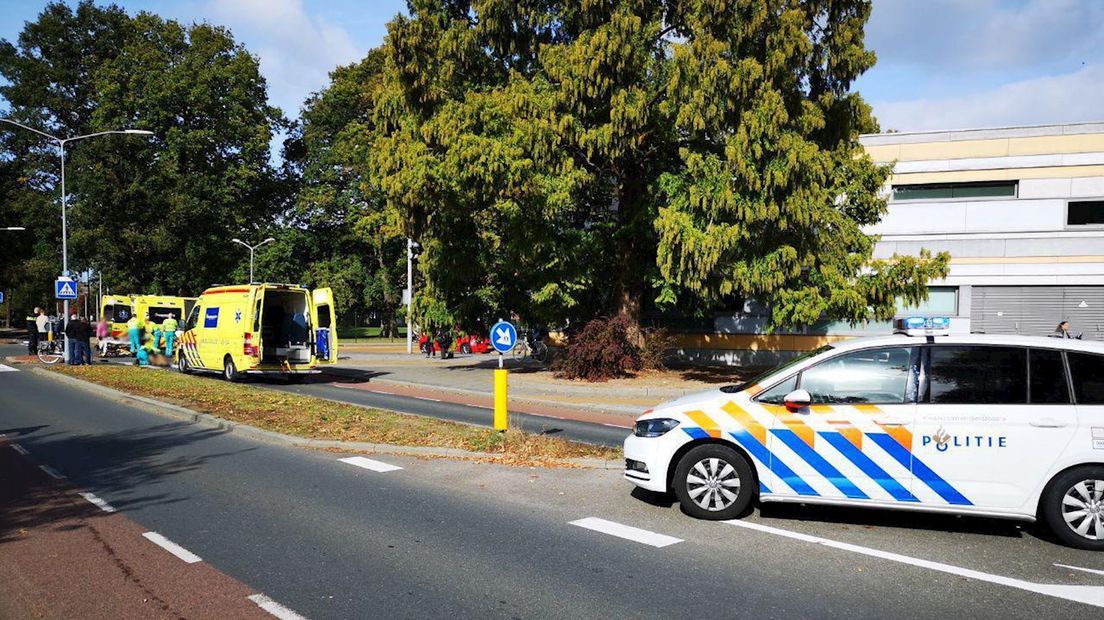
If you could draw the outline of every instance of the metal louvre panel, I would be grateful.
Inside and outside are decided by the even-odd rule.
[[[1044,336],[1052,334],[1060,321],[1067,320],[1071,323],[1070,331],[1075,335],[1083,333],[1085,339],[1104,340],[1104,286],[973,286],[972,291],[971,320],[972,331],[976,333],[1033,335]]]

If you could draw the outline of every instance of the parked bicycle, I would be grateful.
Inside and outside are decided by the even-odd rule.
[[[38,345],[37,356],[40,362],[49,365],[55,364],[64,358],[64,341],[60,339],[52,339],[45,341],[40,341]]]
[[[540,363],[544,363],[548,361],[550,352],[548,347],[542,340],[539,335],[535,332],[520,334],[517,342],[511,352],[513,359],[520,362],[527,358],[529,358]]]

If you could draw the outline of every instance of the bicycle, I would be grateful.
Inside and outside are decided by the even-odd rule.
[[[540,363],[547,362],[549,355],[549,349],[547,345],[539,339],[533,339],[532,340],[528,334],[520,336],[511,353],[514,360],[519,362],[528,357]]]
[[[64,358],[64,345],[62,340],[53,339],[39,342],[38,347],[37,356],[40,362],[49,365],[55,364]]]

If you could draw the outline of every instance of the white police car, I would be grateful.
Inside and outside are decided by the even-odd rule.
[[[753,500],[878,507],[1044,521],[1060,540],[1075,547],[1104,551],[1104,343],[1052,338],[983,335],[951,336],[946,334],[947,320],[910,319],[892,336],[848,340],[817,349],[744,384],[691,395],[658,406],[638,419],[632,436],[625,440],[625,478],[648,490],[675,493],[686,513],[705,519],[732,519],[742,514]]]

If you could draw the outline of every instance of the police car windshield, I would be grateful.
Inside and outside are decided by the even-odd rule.
[[[779,373],[808,359],[832,349],[832,345],[824,345],[815,349],[806,352],[768,370],[757,375],[751,379],[741,383],[724,386],[720,390],[726,393],[735,393],[740,392],[761,381],[775,374]]]

